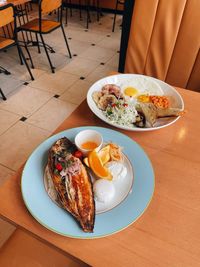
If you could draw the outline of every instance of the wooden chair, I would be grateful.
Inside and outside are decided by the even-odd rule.
[[[59,28],[61,28],[64,38],[69,55],[70,59],[72,57],[65,33],[64,30],[62,22],[62,14],[63,10],[62,5],[62,0],[40,0],[39,3],[39,18],[34,19],[26,23],[20,27],[19,28],[20,31],[31,32],[35,33],[37,42],[38,43],[38,33],[40,37],[49,63],[53,74],[55,71],[55,67],[53,67],[48,51],[47,46],[44,41],[43,35],[48,34]],[[48,14],[56,10],[57,14],[57,21],[46,19],[43,18],[45,14]],[[39,49],[39,45],[38,44],[38,49]]]
[[[125,55],[122,55],[123,49],[123,43],[126,39],[122,37],[120,63],[124,60],[124,69],[120,68],[120,72],[143,74],[157,78],[175,86],[186,88],[200,92],[200,25],[199,21],[200,15],[200,1],[190,0],[182,1],[178,0],[158,1],[135,0],[135,6],[134,4],[128,43]],[[123,31],[127,34],[128,28],[123,24]]]
[[[99,21],[100,17],[100,13],[101,13],[99,4],[99,0],[93,0],[91,4],[91,2],[90,0],[85,0],[85,5],[87,14],[86,25],[87,30],[89,27],[89,23],[91,22],[90,9],[91,7],[90,7],[92,3],[92,7],[95,8],[96,9],[97,17],[97,21]],[[80,11],[80,18],[82,17],[81,14],[81,8]],[[81,7],[81,0],[79,2]]]
[[[125,0],[116,0],[116,5],[115,9],[114,13],[115,11],[113,23],[112,31],[113,33],[115,29],[116,19],[117,14],[118,10],[118,6],[120,5],[124,6],[125,2]]]
[[[12,4],[8,4],[1,7],[0,8],[0,28],[3,28],[2,33],[0,36],[0,51],[2,51],[16,45],[17,47],[18,52],[21,64],[25,63],[26,66],[32,80],[34,80],[33,76],[29,67],[27,63],[26,59],[20,46],[18,40],[15,11],[14,12],[14,7]],[[4,68],[4,73],[7,74],[11,74],[6,70]],[[29,54],[27,47],[25,46],[26,49]]]
[[[86,10],[86,29],[90,28],[89,27],[89,23],[91,22],[90,10],[92,9],[96,9],[97,17],[97,21],[99,21],[101,13],[100,5],[99,4],[99,0],[92,0],[94,1],[87,0],[81,1],[83,0],[79,0],[78,2],[78,6],[80,13],[79,11],[80,16],[80,20],[82,20],[82,11],[83,9]],[[72,16],[72,4],[73,4],[71,0],[63,0],[64,5],[66,9],[66,26],[68,19],[67,12],[68,6],[70,9],[70,16]]]

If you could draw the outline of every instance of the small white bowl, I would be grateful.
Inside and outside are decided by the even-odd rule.
[[[84,156],[87,156],[93,149],[86,149],[82,148],[82,145],[87,142],[93,142],[97,144],[97,147],[94,149],[98,152],[100,149],[103,143],[103,139],[102,135],[98,132],[94,130],[91,130],[87,129],[89,130],[84,130],[78,133],[75,138],[75,144],[80,151],[82,152]]]

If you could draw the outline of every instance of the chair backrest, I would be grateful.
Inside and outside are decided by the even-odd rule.
[[[1,7],[0,8],[0,28],[5,26],[13,22],[14,22],[14,9],[12,4],[7,4],[9,5],[5,5]]]
[[[1,7],[0,8],[0,36],[2,36],[5,38],[13,39],[16,40],[17,38],[16,22],[16,18],[14,10],[14,6],[12,4],[8,4]]]
[[[125,63],[125,72],[130,73],[137,73],[152,76],[165,81],[173,85],[198,91],[200,91],[200,6],[200,0],[194,0],[135,0],[130,32]]]
[[[41,10],[42,14],[47,14],[61,7],[62,3],[62,0],[41,0],[40,2],[41,6]]]

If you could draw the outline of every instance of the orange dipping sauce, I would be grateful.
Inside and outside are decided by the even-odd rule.
[[[97,146],[98,148],[98,144],[94,142],[90,141],[83,143],[81,146],[82,149],[90,150],[94,150]]]

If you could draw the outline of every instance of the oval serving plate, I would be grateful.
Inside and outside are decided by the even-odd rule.
[[[61,235],[74,238],[89,239],[98,238],[110,235],[123,230],[139,218],[146,209],[152,197],[154,190],[154,172],[150,161],[147,155],[139,145],[127,136],[115,131],[106,128],[90,126],[92,127],[80,127],[67,130],[59,133],[49,138],[36,148],[27,161],[22,174],[21,187],[23,198],[26,206],[34,218],[41,224],[48,229]],[[48,151],[54,142],[60,138],[65,136],[73,141],[76,134],[85,129],[93,129],[99,131],[102,135],[104,140],[111,140],[124,148],[124,152],[128,159],[129,159],[134,171],[134,185],[130,194],[124,199],[122,203],[109,211],[96,215],[95,224],[93,233],[84,233],[72,216],[62,209],[57,206],[49,197],[45,189],[43,179],[44,172],[47,161]]]
[[[103,86],[107,84],[115,84],[124,89],[124,85],[131,85],[131,83],[135,85],[134,79],[137,80],[137,84],[142,83],[146,85],[147,79],[153,91],[154,87],[161,88],[165,95],[166,95],[173,99],[173,103],[172,103],[174,108],[178,108],[182,110],[184,109],[184,104],[183,100],[181,96],[173,87],[162,81],[155,78],[137,74],[118,74],[116,75],[108,76],[96,82],[92,85],[88,91],[87,96],[87,102],[89,107],[94,114],[102,120],[107,123],[115,127],[122,129],[133,131],[150,131],[160,129],[168,126],[176,122],[181,116],[175,117],[170,117],[166,118],[158,119],[154,127],[145,128],[131,127],[114,123],[108,120],[101,110],[97,106],[92,97],[93,92],[100,91]]]

